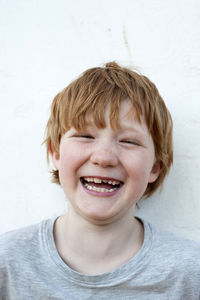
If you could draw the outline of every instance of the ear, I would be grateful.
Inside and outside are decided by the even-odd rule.
[[[53,165],[56,170],[59,170],[59,166],[60,158],[59,153],[56,152],[52,150],[52,145],[50,141],[49,146],[49,151]]]
[[[149,183],[153,183],[158,177],[161,171],[162,167],[162,162],[160,161],[156,161],[158,162],[155,162],[152,168],[149,179]]]

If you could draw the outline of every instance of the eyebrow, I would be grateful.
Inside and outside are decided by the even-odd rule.
[[[118,132],[122,132],[124,131],[129,132],[133,132],[137,134],[140,134],[144,135],[144,132],[142,130],[138,129],[135,127],[131,127],[127,125],[123,124],[125,125],[119,123],[120,127],[118,130],[120,131]],[[96,123],[89,123],[88,126],[85,127],[89,129],[92,128],[94,125],[94,127],[98,127],[94,124]],[[80,132],[82,131],[81,129]]]
[[[127,131],[134,132],[140,134],[144,133],[142,132],[144,131],[138,130],[138,129],[134,127],[131,127],[124,125],[125,126],[121,125],[120,124],[121,130],[119,128],[119,131]]]

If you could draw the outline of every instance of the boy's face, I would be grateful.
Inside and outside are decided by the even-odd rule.
[[[62,137],[60,145],[60,154],[53,153],[52,157],[55,168],[59,170],[59,176],[61,185],[70,203],[69,208],[74,213],[92,222],[104,222],[108,223],[112,221],[127,216],[134,209],[137,202],[143,195],[148,184],[156,180],[160,171],[160,166],[159,162],[155,163],[154,144],[151,136],[143,120],[140,124],[133,116],[127,116],[131,105],[129,100],[125,100],[121,103],[120,110],[120,121],[121,129],[112,129],[110,126],[109,114],[110,110],[109,105],[105,110],[105,118],[107,127],[104,129],[99,129],[92,123],[82,132],[77,132],[73,127]]]

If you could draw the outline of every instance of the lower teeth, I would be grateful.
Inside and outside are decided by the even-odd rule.
[[[93,191],[102,192],[102,193],[105,192],[112,192],[116,190],[117,188],[118,187],[110,189],[103,188],[92,186],[88,185],[90,184],[85,183],[84,184],[87,188],[88,189]]]

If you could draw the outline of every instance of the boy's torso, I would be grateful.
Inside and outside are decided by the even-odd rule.
[[[162,300],[167,299],[199,299],[200,295],[200,258],[199,253],[200,247],[196,243],[177,238],[172,235],[155,230],[150,224],[144,222],[145,232],[145,236],[142,249],[131,260],[120,267],[110,272],[94,276],[89,276],[76,272],[71,269],[63,262],[56,249],[53,236],[53,226],[55,219],[54,218],[27,228],[11,232],[2,236],[0,242],[0,291],[1,299],[17,299],[21,300],[30,299],[105,299],[146,299]]]

